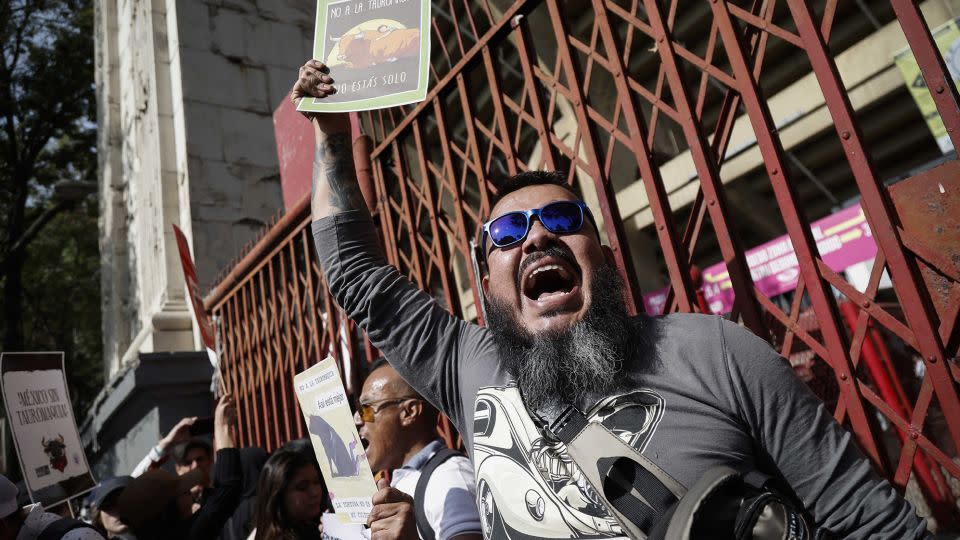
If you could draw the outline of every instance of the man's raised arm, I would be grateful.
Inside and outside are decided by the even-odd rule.
[[[329,113],[325,114],[306,114],[314,128],[315,136],[311,207],[313,221],[335,214],[351,210],[367,210],[357,180],[353,159],[350,121],[347,113]],[[311,60],[300,68],[299,77],[290,95],[295,105],[304,97],[325,97],[335,92],[328,68],[319,61]]]
[[[414,388],[461,427],[462,416],[458,374],[462,357],[490,356],[493,345],[484,330],[451,315],[429,295],[419,289],[388,263],[381,250],[377,232],[358,185],[353,158],[350,121],[345,113],[331,114],[306,114],[314,126],[316,137],[312,194],[312,229],[318,260],[331,294],[347,316],[361,327],[376,347]],[[322,63],[312,60],[302,66],[291,96],[295,103],[309,97],[325,98],[334,92],[334,77]]]

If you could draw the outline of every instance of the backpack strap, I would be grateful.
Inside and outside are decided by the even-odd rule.
[[[61,540],[68,532],[82,528],[96,529],[90,525],[77,519],[67,517],[63,517],[51,523],[44,528],[36,540]]]
[[[421,474],[417,482],[414,499],[416,521],[420,537],[424,540],[436,540],[436,534],[427,518],[425,510],[425,496],[428,483],[436,469],[442,464],[451,458],[463,455],[459,452],[446,447],[436,451],[421,469]]]

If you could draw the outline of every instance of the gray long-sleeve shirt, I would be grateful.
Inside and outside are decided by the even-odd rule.
[[[611,396],[585,396],[580,407],[688,488],[707,470],[721,464],[741,471],[760,470],[787,481],[821,527],[847,538],[920,538],[926,535],[924,524],[887,481],[876,476],[847,431],[838,426],[825,406],[795,376],[790,366],[767,343],[741,327],[715,316],[678,314],[648,319],[643,327],[656,338],[649,354],[624,368],[630,390]],[[380,252],[373,223],[365,212],[350,211],[313,222],[317,252],[332,294],[348,316],[358,323],[395,368],[419,392],[455,422],[474,461],[480,510],[486,538],[528,537],[551,538],[622,536],[621,530],[560,444],[548,443],[524,407],[512,377],[504,369],[489,330],[454,317],[387,263]]]

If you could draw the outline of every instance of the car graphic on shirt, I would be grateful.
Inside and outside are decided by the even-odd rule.
[[[478,503],[485,539],[565,538],[599,538],[624,537],[620,525],[610,514],[602,500],[568,456],[561,444],[544,438],[527,412],[515,386],[483,388],[478,393],[475,406],[473,451],[476,474]],[[663,415],[663,400],[654,392],[644,390],[605,399],[590,411],[591,421],[600,421],[626,442],[642,451]],[[634,429],[618,429],[617,424]]]

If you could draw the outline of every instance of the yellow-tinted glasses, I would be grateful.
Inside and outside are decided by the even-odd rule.
[[[361,420],[365,423],[371,423],[375,421],[375,415],[383,409],[403,402],[409,400],[421,400],[421,398],[414,396],[408,396],[397,398],[391,398],[364,403],[360,403],[357,412]],[[380,405],[377,407],[374,405]]]

